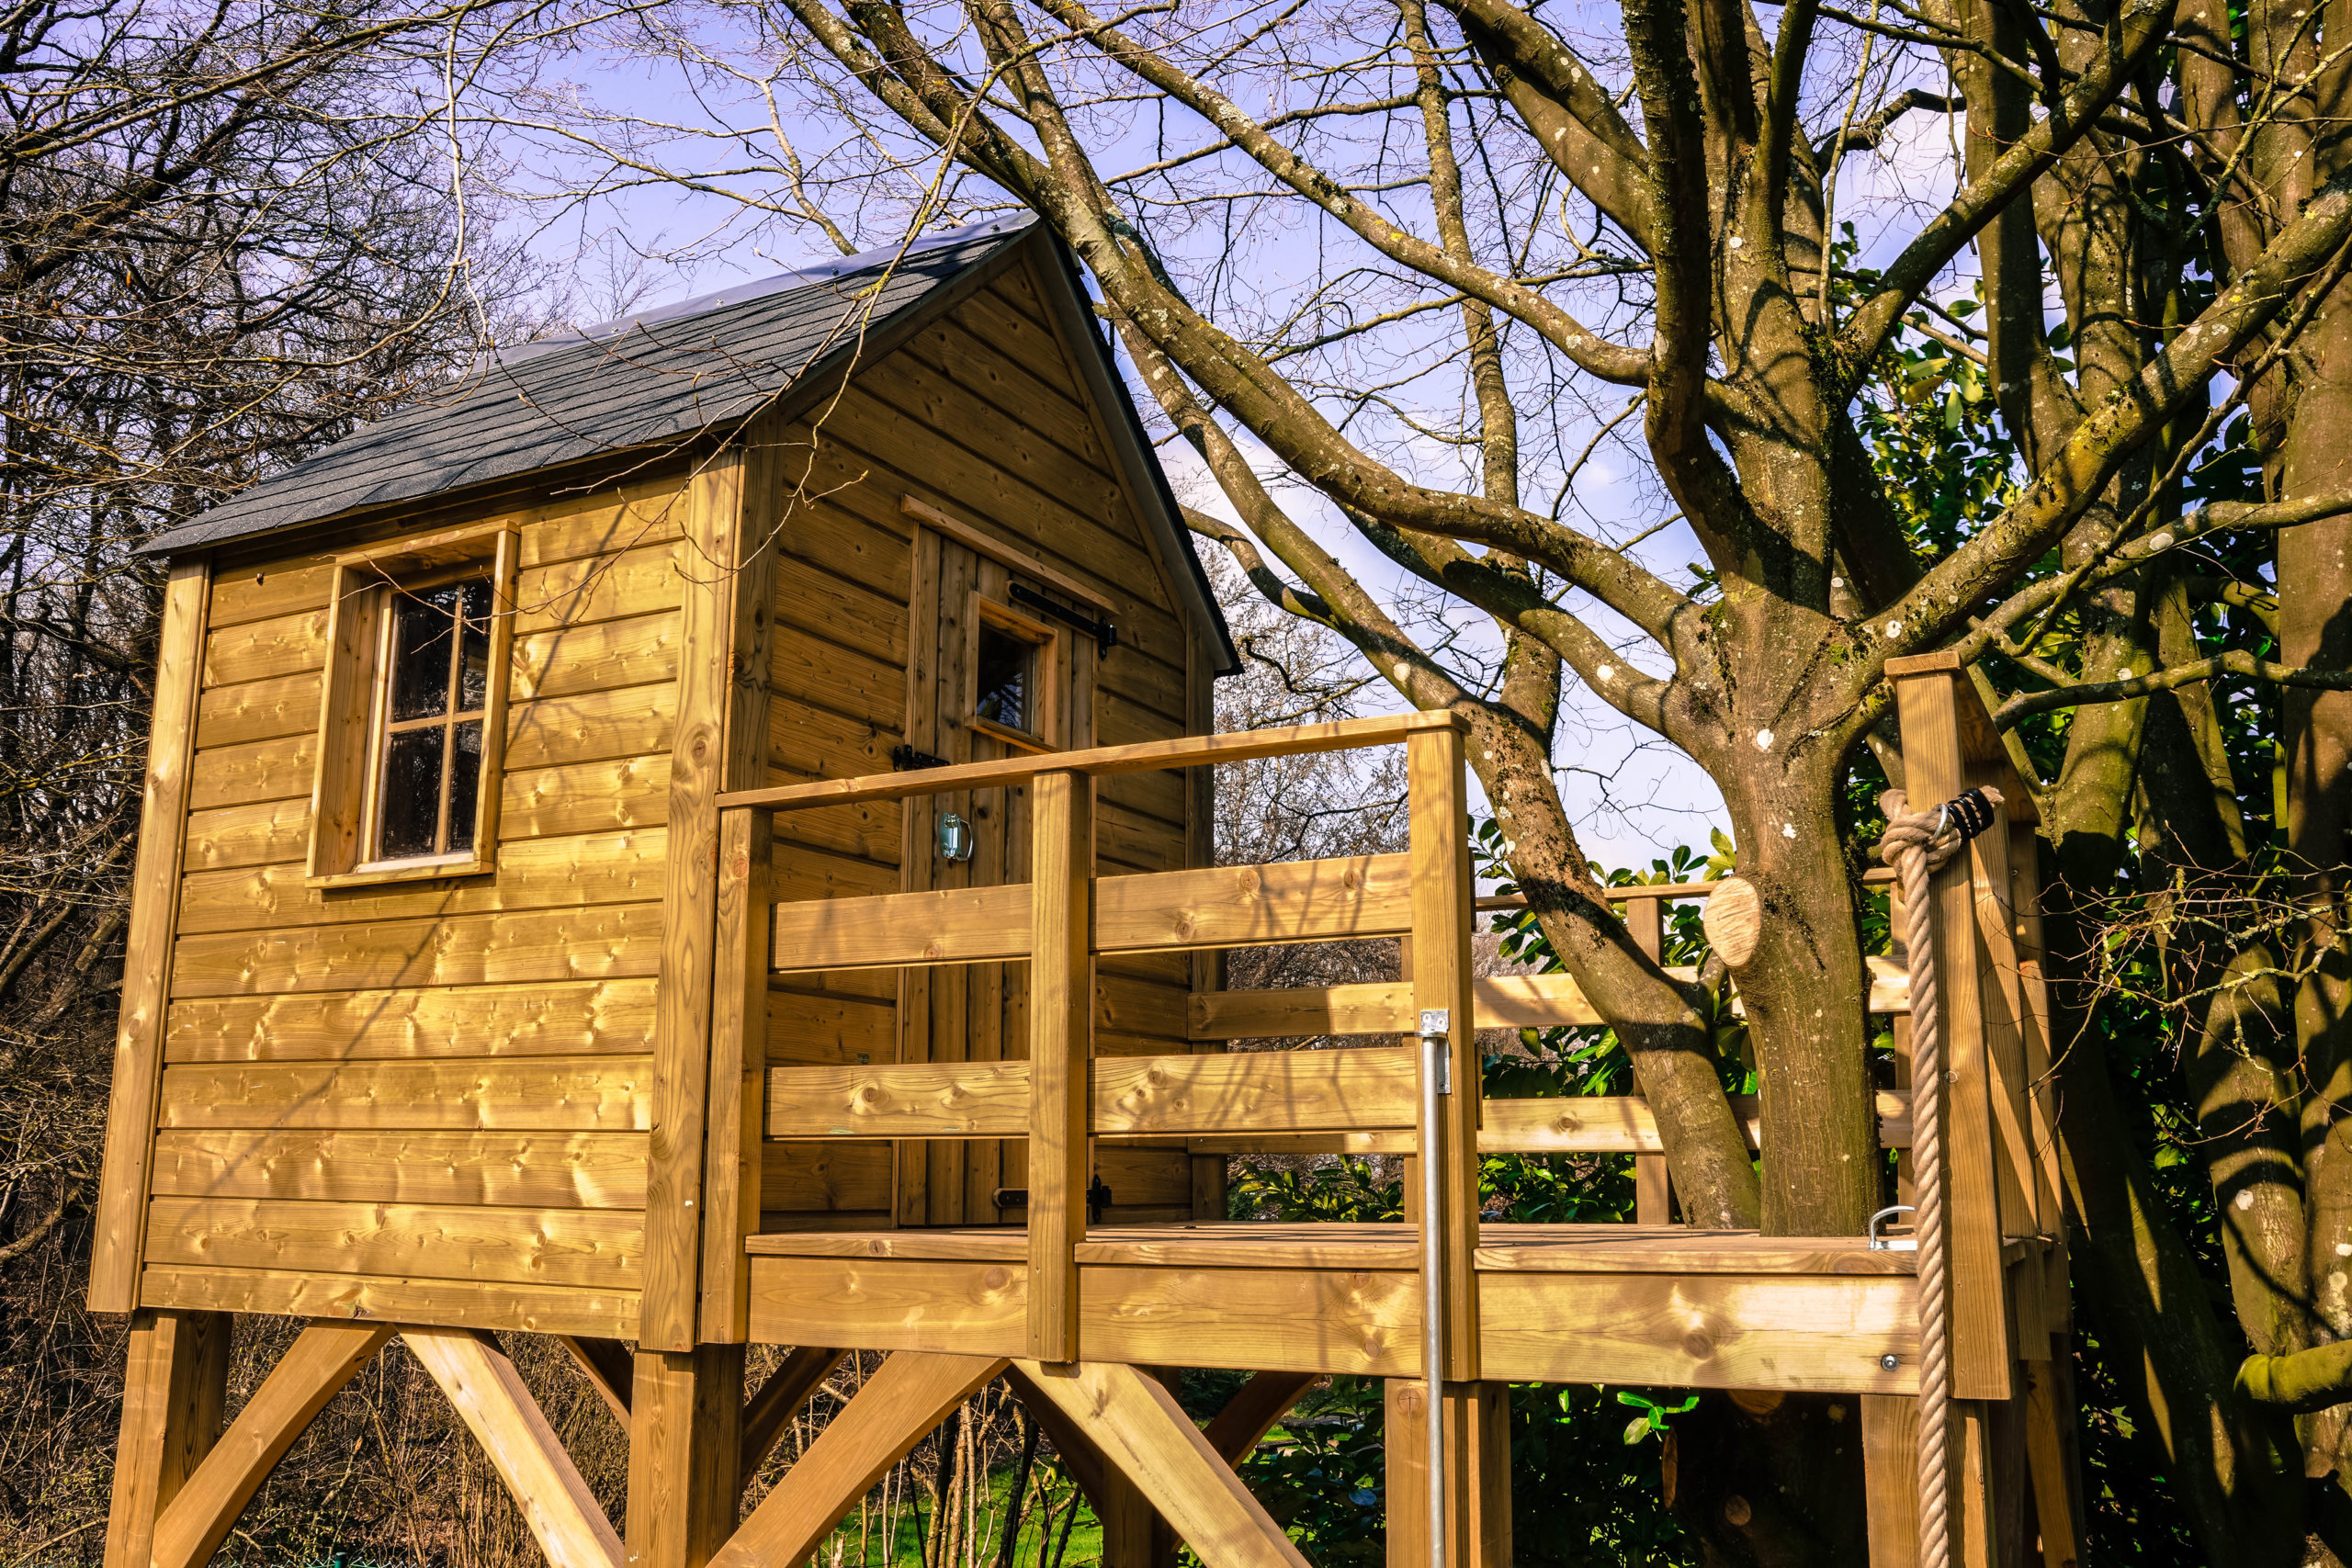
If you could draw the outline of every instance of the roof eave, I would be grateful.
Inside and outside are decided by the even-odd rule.
[[[1131,492],[1139,498],[1146,525],[1151,528],[1166,559],[1182,564],[1175,585],[1194,620],[1211,631],[1218,677],[1238,671],[1240,659],[1187,526],[1116,361],[1091,312],[1077,259],[1065,243],[1041,225],[1035,232],[1053,256],[1052,264],[1068,287],[1046,291],[1047,304],[1074,349],[1090,344],[1092,351],[1073,354],[1090,392],[1104,412],[1103,426]]]

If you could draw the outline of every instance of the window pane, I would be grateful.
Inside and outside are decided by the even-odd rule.
[[[462,647],[458,712],[479,711],[486,705],[489,666],[491,593],[489,582],[483,579],[461,584]]]
[[[449,831],[447,851],[451,853],[473,848],[478,791],[481,762],[482,723],[475,721],[451,727],[455,747],[450,772]]]
[[[394,622],[391,691],[391,718],[399,720],[437,716],[446,710],[450,666],[453,616],[458,596],[456,584],[421,591],[393,590]]]
[[[435,854],[445,730],[438,726],[394,734],[387,738],[378,857],[390,860]]]
[[[1035,646],[984,623],[978,633],[977,716],[1023,731],[1034,731],[1029,688]]]

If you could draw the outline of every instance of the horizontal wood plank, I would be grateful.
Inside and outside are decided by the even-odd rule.
[[[155,1266],[141,1271],[141,1303],[152,1307],[473,1327],[481,1329],[633,1339],[638,1336],[638,1295],[630,1291],[356,1275],[348,1273]]]
[[[1326,1051],[1166,1055],[1098,1060],[1094,1065],[1094,1132],[1099,1135],[1235,1133],[1252,1130],[1277,1133],[1411,1127],[1419,1102],[1416,1053],[1407,1047],[1365,1047]]]
[[[1404,854],[1248,865],[1098,879],[1095,885],[1093,948],[1099,953],[1192,949],[1374,937],[1402,933],[1410,928],[1409,866]]]
[[[646,1057],[557,1057],[505,1061],[439,1060],[352,1063],[284,1063],[173,1066],[164,1071],[158,1124],[164,1128],[314,1128],[399,1130],[643,1132],[650,1128],[650,1066]]]
[[[1087,1358],[1151,1365],[1175,1363],[1250,1371],[1312,1371],[1373,1377],[1419,1375],[1419,1280],[1410,1270],[1191,1269],[1095,1265],[1080,1269],[1080,1341]]]
[[[891,1064],[837,1067],[809,1066],[773,1067],[767,1073],[767,1137],[771,1139],[864,1137],[1018,1137],[1026,1133],[1030,1090],[1029,1065],[1017,1062]]]
[[[512,700],[524,701],[674,681],[677,672],[681,618],[676,609],[666,610],[585,626],[551,628],[514,638]]]
[[[860,799],[889,799],[1019,783],[1048,768],[1102,775],[1354,749],[1400,742],[1418,730],[1457,727],[1460,721],[1449,714],[1416,713],[1265,730],[1155,740],[1143,743],[953,765],[913,773],[880,774],[722,795],[720,807],[750,806],[786,809]]]
[[[750,1260],[749,1329],[754,1342],[837,1345],[842,1348],[911,1349],[955,1348],[957,1353],[985,1355],[1016,1354],[1026,1335],[1025,1270],[1020,1262],[872,1262],[845,1258],[754,1258]]]
[[[331,926],[273,932],[202,935],[182,939],[174,949],[173,996],[180,998],[618,977],[649,975],[656,970],[662,906],[647,904]]]
[[[1269,1134],[1412,1125],[1417,1100],[1415,1053],[1404,1047],[1366,1047],[1347,1050],[1097,1058],[1092,1065],[1092,1131],[1099,1136],[1123,1136],[1254,1132]],[[767,1077],[768,1138],[1018,1137],[1025,1131],[1030,1089],[1028,1063],[1008,1062],[773,1067]]]
[[[407,1278],[636,1290],[641,1276],[644,1223],[638,1212],[158,1196],[152,1202],[145,1257],[151,1265],[395,1275]]]
[[[154,1144],[154,1193],[196,1198],[300,1200],[347,1202],[639,1211],[644,1204],[646,1141],[640,1134],[423,1133],[396,1131],[198,1129],[158,1133]]]
[[[193,874],[183,882],[178,930],[181,935],[439,917],[644,901],[661,897],[667,847],[666,829],[653,829],[503,841],[499,847],[495,874],[385,887],[318,888],[309,886],[303,863]]]
[[[1025,884],[781,903],[775,908],[773,930],[774,967],[784,971],[967,962],[1027,956],[1030,949],[1029,890]]]
[[[1414,1028],[1411,988],[1408,983],[1371,983],[1323,987],[1198,992],[1189,997],[1188,1037],[1203,1041],[1397,1033]],[[1601,1025],[1609,1021],[1566,974],[1482,977],[1474,982],[1479,1030]],[[1873,958],[1870,1011],[1880,1014],[1907,1012],[1907,978],[1885,958]],[[1668,974],[1684,981],[1696,977],[1694,967],[1668,967]]]
[[[1481,1368],[1489,1379],[1553,1382],[1601,1382],[1702,1388],[1772,1389],[1829,1393],[1917,1393],[1916,1283],[1909,1277],[1768,1277],[1481,1272],[1480,1278]],[[1887,1356],[1897,1358],[1893,1371],[1881,1365]]]
[[[173,1004],[167,1021],[166,1061],[181,1062],[353,1060],[411,1057],[486,1057],[641,1054],[650,1049],[654,981],[641,979],[185,1000]]]

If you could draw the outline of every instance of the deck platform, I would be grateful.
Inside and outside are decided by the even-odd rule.
[[[1917,1393],[1916,1254],[1872,1248],[1860,1237],[1788,1238],[1663,1225],[1485,1224],[1474,1251],[1483,1375],[1506,1382],[1590,1382],[1888,1394]],[[1157,1366],[1180,1344],[1190,1365],[1394,1378],[1422,1377],[1418,1230],[1410,1224],[1230,1222],[1092,1227],[1076,1246],[1080,1339],[1086,1359]],[[1019,1356],[1027,1320],[1024,1231],[989,1227],[763,1235],[750,1237],[752,1338],[779,1344],[825,1343],[849,1348]]]

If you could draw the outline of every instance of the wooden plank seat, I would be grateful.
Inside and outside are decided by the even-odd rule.
[[[1861,1237],[1793,1238],[1625,1224],[1482,1225],[1475,1252],[1483,1374],[1490,1379],[1908,1394],[1916,1392],[1917,1314],[1913,1253],[1871,1250]],[[1417,1232],[1409,1224],[1201,1223],[1091,1227],[1074,1246],[1082,1359],[1158,1366],[1178,1344],[1189,1364],[1329,1374],[1416,1378],[1421,1374]],[[994,1227],[766,1234],[747,1237],[752,1339],[797,1343],[820,1328],[849,1348],[997,1355],[1020,1345],[1025,1327],[1027,1238],[1020,1229]]]

